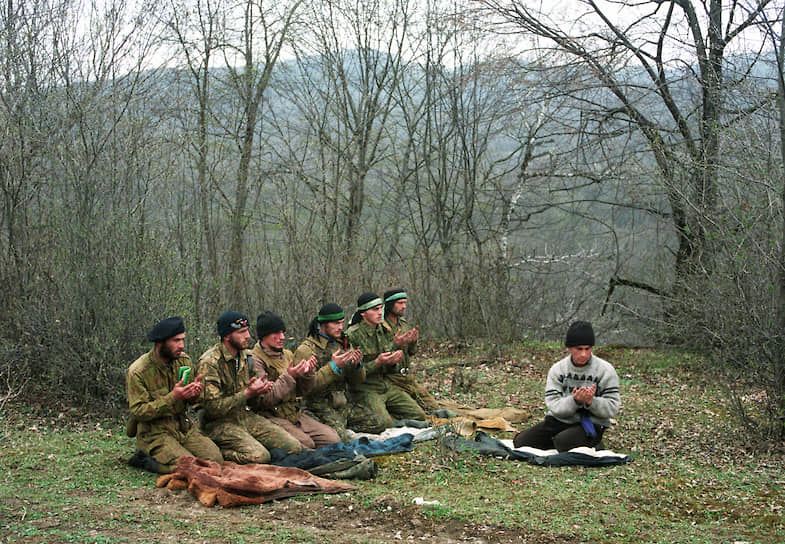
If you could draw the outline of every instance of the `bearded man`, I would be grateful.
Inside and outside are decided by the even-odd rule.
[[[202,434],[186,415],[187,405],[197,400],[203,389],[202,376],[186,377],[193,371],[190,357],[184,352],[185,330],[183,320],[179,317],[170,317],[157,323],[147,334],[148,340],[154,343],[154,347],[131,364],[126,374],[127,396],[130,414],[128,435],[136,437],[137,452],[129,463],[153,472],[170,473],[175,467],[180,456],[187,455],[221,463],[223,459],[219,449],[211,440]],[[181,373],[180,368],[188,370]]]
[[[204,377],[205,386],[201,400],[202,422],[205,432],[220,448],[224,459],[240,464],[251,463],[267,463],[270,459],[269,449],[280,448],[289,453],[299,453],[303,450],[300,442],[279,426],[254,411],[262,408],[261,399],[274,387],[264,372],[257,373],[253,357],[248,349],[250,338],[248,318],[240,312],[226,311],[217,319],[217,329],[220,341],[201,355],[198,364],[199,371]]]

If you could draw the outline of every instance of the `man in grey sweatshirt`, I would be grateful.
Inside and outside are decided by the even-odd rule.
[[[618,412],[621,405],[618,374],[610,363],[592,354],[595,338],[591,324],[584,321],[577,321],[570,326],[567,332],[565,345],[571,354],[552,366],[548,372],[545,395],[545,402],[548,410],[545,420],[514,436],[513,443],[515,447],[527,446],[542,449],[554,449],[561,452],[580,446],[596,447],[601,441],[604,431],[611,425],[610,421]]]

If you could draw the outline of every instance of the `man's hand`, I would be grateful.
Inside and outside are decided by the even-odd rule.
[[[588,405],[591,405],[596,389],[596,384],[592,384],[592,386],[588,387],[574,388],[573,392],[573,396],[576,403],[580,403]]]
[[[397,333],[394,337],[394,341],[397,346],[402,347],[406,347],[413,344],[417,342],[419,335],[417,328],[416,327],[404,333]]]
[[[246,399],[250,399],[268,392],[273,388],[273,383],[269,381],[266,377],[262,378],[255,376],[251,377],[245,390],[245,395]]]
[[[203,383],[202,381],[203,377],[200,373],[191,383],[183,386],[183,380],[178,381],[173,388],[173,395],[176,400],[186,400],[200,395],[203,389]]]
[[[377,365],[386,365],[393,366],[397,364],[402,361],[403,357],[403,350],[397,350],[393,352],[385,352],[381,353],[377,356],[376,361]]]
[[[351,363],[354,369],[355,368],[359,367],[362,362],[363,355],[360,349],[355,348],[347,352],[352,354]]]
[[[331,358],[332,360],[338,368],[343,368],[353,363],[353,350],[344,351],[340,348],[333,353]]]
[[[317,363],[316,357],[312,355],[309,359],[305,359],[301,361],[296,365],[292,365],[291,362],[287,370],[287,371],[292,378],[297,378],[302,376],[312,371],[316,367]]]
[[[333,353],[332,358],[333,361],[338,368],[344,368],[351,365],[351,366],[356,368],[362,360],[362,352],[358,349],[351,349],[343,352],[340,348]]]

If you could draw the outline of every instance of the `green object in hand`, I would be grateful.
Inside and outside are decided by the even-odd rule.
[[[189,384],[191,380],[191,368],[187,366],[183,366],[179,368],[178,375],[178,381],[182,381],[184,386],[185,385]]]

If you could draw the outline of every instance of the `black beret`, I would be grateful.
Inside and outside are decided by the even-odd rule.
[[[277,332],[286,330],[286,325],[280,316],[272,312],[262,312],[257,318],[256,326],[257,338],[261,340],[266,335]]]
[[[217,320],[217,327],[218,335],[222,338],[241,328],[250,326],[247,316],[239,312],[230,310],[223,313]]]
[[[184,321],[179,317],[171,317],[160,321],[148,332],[147,337],[149,341],[154,342],[164,341],[172,337],[185,332]]]
[[[566,335],[565,345],[566,347],[587,346],[595,346],[595,336],[591,323],[584,321],[576,321],[570,325]]]

